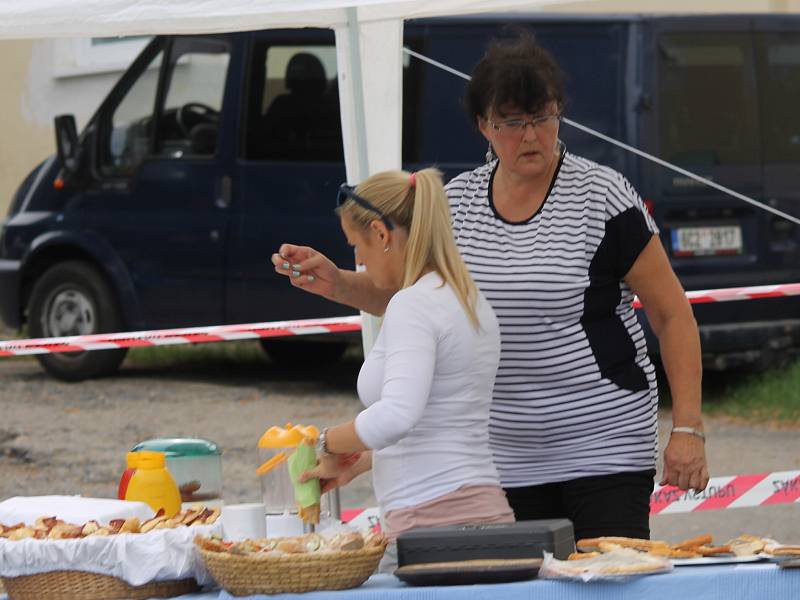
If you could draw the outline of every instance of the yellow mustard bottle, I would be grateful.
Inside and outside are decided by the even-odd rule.
[[[138,451],[136,463],[136,470],[129,480],[125,496],[126,500],[146,502],[157,514],[162,508],[166,517],[171,517],[177,514],[181,508],[181,499],[179,490],[176,482],[166,467],[165,453],[150,451]]]

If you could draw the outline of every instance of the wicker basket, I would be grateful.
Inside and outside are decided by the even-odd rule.
[[[258,555],[237,555],[198,548],[209,570],[219,585],[234,596],[282,593],[299,593],[318,590],[339,590],[357,587],[366,581],[377,567],[385,551],[386,544],[354,551],[320,552],[304,554],[285,554],[280,556]]]
[[[197,583],[193,578],[189,579],[155,582],[133,587],[121,579],[111,576],[81,571],[53,571],[45,573],[1,579],[10,600],[88,600],[143,600],[149,598],[167,598],[194,592],[199,589]]]

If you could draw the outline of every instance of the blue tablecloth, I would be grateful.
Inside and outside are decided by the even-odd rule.
[[[800,598],[800,569],[781,569],[772,563],[736,565],[677,567],[671,573],[641,577],[621,582],[594,582],[590,583],[540,580],[503,584],[443,587],[409,587],[390,575],[375,575],[360,588],[338,592],[320,592],[246,597],[252,600],[409,600],[549,600],[640,600],[668,598],[675,600],[765,600],[770,599],[787,600]],[[183,596],[181,600],[232,600],[236,598],[224,592]]]
[[[679,567],[667,574],[640,577],[622,582],[596,582],[590,583],[538,580],[504,584],[440,587],[409,587],[390,575],[375,575],[360,588],[338,592],[316,592],[304,594],[287,594],[268,596],[248,596],[249,600],[422,600],[541,600],[642,600],[668,598],[675,600],[791,600],[800,597],[800,569],[781,569],[771,563],[740,565]],[[232,596],[223,591],[180,596],[180,600],[235,600]],[[6,596],[0,594],[0,600],[6,600]]]

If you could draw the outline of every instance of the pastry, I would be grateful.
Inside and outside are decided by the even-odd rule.
[[[727,554],[731,553],[731,549],[728,545],[718,546],[708,546],[705,545],[696,547],[695,550],[703,556],[712,556],[722,554]]]
[[[576,552],[570,554],[567,559],[571,561],[578,560],[582,560],[598,556],[602,553],[599,552]]]
[[[765,547],[767,542],[763,539],[758,537],[746,534],[743,534],[734,539],[729,541],[727,545],[736,556],[752,556],[762,551]]]
[[[672,548],[679,550],[688,550],[700,546],[706,546],[712,544],[712,536],[709,534],[693,537],[677,544],[673,545]]]
[[[674,547],[668,547],[666,548],[658,546],[650,549],[649,553],[656,556],[660,556],[670,558],[676,558],[680,559],[691,558],[700,558],[702,555],[694,549],[685,550],[687,549],[681,549]]]
[[[633,548],[638,550],[647,551],[654,547],[668,547],[669,545],[663,541],[621,537],[605,536],[607,537],[579,539],[576,545],[579,550],[584,551],[593,551],[600,550],[600,543],[606,543],[629,548]]]

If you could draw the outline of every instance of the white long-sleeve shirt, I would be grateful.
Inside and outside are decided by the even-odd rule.
[[[373,450],[373,480],[376,497],[383,512],[414,506],[453,491],[465,485],[500,485],[489,447],[488,422],[492,391],[500,353],[499,327],[494,312],[481,294],[476,307],[481,329],[476,330],[450,287],[445,285],[437,273],[427,273],[412,286],[399,291],[389,302],[376,343],[362,366],[358,380],[359,397],[366,407],[355,419],[358,437]]]

